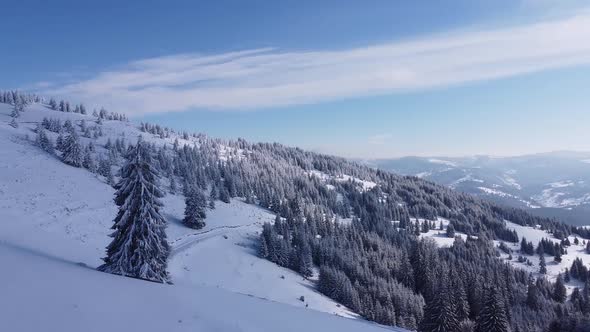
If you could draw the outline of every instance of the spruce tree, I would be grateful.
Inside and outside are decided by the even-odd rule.
[[[99,271],[158,282],[168,282],[167,259],[170,251],[165,232],[166,222],[160,213],[160,209],[163,205],[159,199],[165,195],[158,185],[159,174],[152,163],[148,147],[140,138],[135,146],[131,148],[127,156],[127,163],[121,168],[121,180],[116,184],[115,202],[119,207],[119,211],[114,221],[112,236],[113,240],[107,247],[107,256],[103,259],[105,263],[99,267]]]
[[[77,135],[75,131],[73,131],[63,140],[63,145],[62,152],[63,150],[62,158],[63,162],[72,166],[77,167],[82,167],[83,163],[83,158],[82,149]]]
[[[44,128],[42,126],[38,126],[36,132],[37,132],[36,141],[37,146],[38,146],[45,151],[51,153],[49,154],[54,154],[54,149],[53,144],[50,139],[47,135]]]
[[[424,317],[420,327],[419,331],[424,332],[457,332],[459,328],[459,322],[457,318],[457,314],[453,304],[453,300],[452,293],[449,288],[446,275],[441,282],[440,289],[427,304],[424,310]]]
[[[560,303],[562,303],[566,300],[567,294],[566,288],[561,274],[558,274],[554,287],[552,296],[554,300]]]
[[[539,254],[540,258],[539,265],[539,273],[542,274],[546,274],[547,272],[546,263],[543,251],[542,249]]]
[[[183,224],[191,228],[195,229],[199,229],[204,228],[205,224],[207,200],[203,193],[202,193],[200,189],[189,186],[185,186],[185,216],[183,220]]]
[[[477,318],[477,323],[476,332],[506,332],[510,331],[510,325],[507,316],[506,309],[500,295],[495,288],[489,288],[486,292],[482,308]]]

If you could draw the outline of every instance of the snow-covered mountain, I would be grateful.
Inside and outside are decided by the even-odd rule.
[[[445,158],[409,157],[394,159],[367,161],[372,166],[406,175],[411,175],[430,180],[457,190],[476,195],[507,205],[526,209],[535,214],[550,217],[556,217],[566,222],[576,225],[589,225],[590,221],[590,153],[578,152],[555,152],[541,154],[500,158],[484,156],[457,158]]]
[[[34,144],[35,129],[46,116],[80,125],[83,119],[90,125],[99,126],[103,135],[95,138],[80,137],[84,144],[93,141],[97,146],[96,155],[107,152],[101,147],[109,141],[124,137],[131,141],[142,132],[130,122],[105,120],[97,125],[95,116],[52,111],[42,104],[32,104],[17,118],[18,128],[10,126],[12,106],[0,103],[0,260],[8,273],[1,273],[0,282],[6,286],[0,299],[0,331],[132,331],[305,331],[381,331],[384,327],[364,321],[343,306],[316,291],[313,279],[305,279],[294,272],[258,257],[254,245],[263,223],[273,221],[274,213],[233,198],[229,204],[219,202],[215,209],[208,211],[207,226],[199,230],[192,230],[180,224],[184,210],[184,198],[177,194],[168,194],[164,199],[164,214],[169,224],[167,232],[172,251],[169,264],[173,285],[164,285],[110,275],[94,270],[101,262],[116,209],[113,203],[113,190],[102,176],[64,164],[55,156],[46,153]],[[155,144],[173,144],[176,136],[165,139],[149,137],[143,136]],[[57,134],[47,132],[54,142]],[[36,319],[26,319],[32,311]]]

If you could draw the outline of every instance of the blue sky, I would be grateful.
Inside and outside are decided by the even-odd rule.
[[[457,155],[480,154],[509,155],[560,150],[590,150],[590,98],[586,92],[590,82],[590,47],[586,41],[590,31],[590,13],[583,1],[515,0],[483,1],[438,1],[240,1],[132,2],[18,1],[4,6],[0,27],[3,32],[1,88],[20,88],[128,113],[134,119],[161,123],[179,129],[203,132],[218,137],[242,137],[256,141],[275,141],[348,157],[380,158],[410,155]]]

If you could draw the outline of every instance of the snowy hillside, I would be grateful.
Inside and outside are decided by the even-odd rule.
[[[79,126],[81,119],[94,126],[96,118],[86,115],[51,111],[41,104],[30,105],[17,120],[18,128],[9,126],[11,109],[10,105],[0,104],[0,235],[0,258],[14,273],[2,275],[0,282],[11,285],[9,293],[0,297],[0,310],[6,314],[0,324],[11,330],[27,331],[50,330],[72,331],[87,330],[122,330],[133,321],[141,320],[141,330],[192,330],[244,331],[311,330],[367,331],[382,330],[380,326],[356,319],[337,318],[333,315],[356,318],[355,314],[316,291],[313,282],[257,256],[253,241],[258,237],[263,223],[274,220],[274,214],[234,198],[229,204],[218,202],[215,209],[208,211],[207,226],[199,230],[189,229],[180,223],[184,210],[184,196],[175,194],[165,196],[163,213],[169,224],[167,232],[172,251],[169,268],[174,285],[162,285],[104,274],[91,269],[101,264],[116,209],[112,201],[114,192],[103,177],[83,169],[68,166],[34,145],[35,129],[45,116],[70,121]],[[95,142],[98,155],[105,152],[102,147],[110,139],[125,138],[130,142],[142,133],[131,123],[105,120],[100,126],[103,136],[95,138],[81,137],[82,143]],[[158,145],[173,144],[175,137],[162,139],[143,134],[145,138]],[[36,321],[23,319],[32,310],[41,314]],[[156,320],[149,312],[163,312],[165,318]],[[180,139],[181,144],[195,144],[196,138]]]
[[[541,216],[556,217],[573,225],[583,225],[588,223],[588,213],[590,209],[590,165],[587,161],[590,153],[578,152],[557,152],[551,153],[500,158],[487,156],[448,158],[407,157],[403,158],[367,161],[366,163],[375,167],[406,175],[411,175],[430,180],[457,190],[476,195],[507,205],[527,209],[532,213]]]
[[[561,262],[557,262],[550,256],[545,254],[547,272],[544,276],[539,273],[540,267],[540,259],[538,255],[528,255],[520,251],[520,243],[503,242],[505,245],[512,250],[512,258],[506,253],[498,249],[498,254],[502,259],[516,268],[525,270],[537,278],[544,277],[553,282],[554,282],[559,274],[565,275],[566,269],[570,269],[574,260],[579,258],[586,264],[590,263],[590,253],[587,252],[586,245],[589,240],[579,236],[570,235],[568,238],[571,244],[566,247],[567,252],[561,256]],[[519,225],[506,220],[506,224],[509,229],[516,231],[520,239],[524,237],[527,241],[532,242],[535,248],[536,248],[543,238],[558,244],[562,241],[557,239],[550,233],[544,230],[538,228]],[[463,241],[467,238],[466,234],[459,232],[454,232],[454,238],[447,235],[448,220],[440,218],[434,221],[435,225],[442,225],[443,229],[437,228],[429,231],[420,235],[421,238],[430,238],[440,247],[449,247],[453,245],[455,238],[460,237]],[[578,280],[573,279],[565,283],[570,292],[576,287],[580,287],[584,285]],[[528,262],[519,262],[517,258],[520,255],[526,258]],[[424,223],[425,219],[417,219],[412,222]],[[499,246],[501,241],[494,240],[494,245]]]

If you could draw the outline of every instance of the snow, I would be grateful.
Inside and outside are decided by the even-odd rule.
[[[575,235],[568,238],[572,246],[567,247],[567,254],[562,255],[562,261],[558,263],[554,261],[552,256],[545,255],[547,271],[546,278],[554,283],[559,273],[564,273],[566,268],[570,268],[575,259],[579,258],[587,265],[590,261],[590,254],[586,253],[584,241],[589,241],[578,236],[579,244],[574,244]],[[522,254],[525,257],[533,264],[530,266],[525,263],[519,263],[517,259],[520,254],[520,243],[514,243],[504,242],[512,251],[513,260],[508,260],[508,255],[500,251],[500,257],[511,265],[516,268],[523,269],[531,273],[536,277],[540,277],[539,268],[539,255],[530,256]],[[521,240],[523,236],[529,241],[533,243],[535,247],[544,238],[559,244],[560,241],[544,230],[537,227],[522,226],[505,220],[508,229],[516,231]],[[455,239],[446,236],[446,231],[449,221],[439,217],[435,222],[436,229],[428,232],[420,234],[420,238],[430,238],[441,248],[452,246]],[[570,293],[574,287],[579,287],[583,286],[580,281],[572,280],[565,285]],[[459,232],[455,232],[455,234],[465,240],[467,236]],[[419,221],[421,224],[425,219],[412,219],[413,222]],[[439,224],[442,220],[443,226],[443,230],[438,229]],[[500,245],[500,241],[494,240],[496,246]]]
[[[362,190],[366,191],[374,188],[377,184],[374,182],[357,178],[349,175],[343,174],[336,176],[332,176],[323,172],[316,170],[312,170],[307,172],[310,176],[316,177],[322,181],[327,182],[331,180],[338,182],[346,182],[351,181],[359,184],[362,188]],[[333,190],[335,186],[326,183],[327,188]]]
[[[214,287],[159,284],[102,273],[57,256],[52,256],[40,251],[0,241],[0,260],[6,266],[11,266],[10,273],[1,273],[0,282],[5,286],[0,300],[0,309],[3,318],[0,322],[1,329],[5,331],[144,331],[219,331],[230,332],[279,331],[359,331],[368,332],[390,330],[388,328],[360,320],[348,319],[315,311],[290,306],[230,292]],[[35,318],[30,319],[32,312]]]
[[[512,175],[507,172],[501,177],[500,176],[500,180],[507,185],[514,188],[521,191],[522,187],[513,177],[509,176]]]
[[[445,247],[447,248],[452,246],[456,237],[459,237],[466,241],[467,235],[460,232],[455,232],[455,236],[451,238],[446,235],[446,230],[449,224],[449,220],[444,218],[438,217],[434,222],[436,229],[429,230],[427,233],[421,233],[419,238],[430,238],[435,241],[438,247],[444,248]],[[414,222],[418,221],[418,222],[422,223],[426,220],[420,218],[412,220]],[[439,230],[439,226],[442,221],[443,229]]]
[[[570,268],[575,259],[579,258],[587,265],[590,261],[590,254],[586,254],[584,240],[589,241],[578,236],[579,244],[575,246],[574,240],[577,236],[569,236],[570,246],[566,248],[567,254],[562,255],[562,261],[558,263],[554,261],[552,256],[545,255],[547,271],[547,279],[554,281],[559,273],[564,273],[566,268]],[[542,229],[519,225],[509,221],[505,221],[508,229],[515,230],[521,239],[524,237],[536,246],[544,238],[559,244],[560,241]],[[539,278],[539,255],[528,256],[522,255],[530,260],[534,264],[530,266],[519,262],[515,259],[519,255],[520,243],[513,244],[506,243],[509,247],[515,251],[514,258],[510,263],[514,266],[529,271]],[[581,287],[580,281],[573,280],[566,285],[569,292],[575,287]]]
[[[470,181],[472,182],[483,183],[484,181],[480,179],[473,177],[474,176],[470,173],[465,176],[459,179],[458,179],[450,184],[449,187],[454,189],[455,188],[460,184],[464,182]]]
[[[517,196],[495,189],[484,187],[476,187],[480,190],[489,195],[494,195],[500,197],[510,198],[517,199],[528,207],[531,208],[540,208],[540,206],[532,203]]]
[[[0,275],[0,282],[9,286],[0,299],[0,309],[4,317],[0,322],[0,330],[39,331],[44,330],[77,331],[111,330],[174,331],[272,331],[319,330],[366,331],[389,329],[357,319],[338,318],[334,315],[355,318],[355,314],[316,291],[313,282],[257,256],[254,244],[264,222],[274,220],[274,214],[236,199],[227,204],[218,201],[215,210],[208,210],[207,227],[197,231],[182,226],[180,222],[184,211],[183,196],[169,195],[164,198],[163,216],[168,220],[167,236],[172,248],[169,269],[174,285],[163,285],[100,273],[93,269],[101,263],[116,210],[113,200],[114,190],[99,177],[85,170],[68,166],[33,145],[34,134],[32,130],[43,117],[92,121],[94,117],[77,114],[52,111],[40,105],[30,105],[18,120],[20,126],[16,129],[9,126],[10,105],[0,104],[0,248],[0,259],[12,272]],[[124,137],[130,141],[141,134],[147,140],[160,145],[174,143],[175,136],[165,139],[141,132],[132,124],[118,121],[104,121],[102,128],[105,135],[96,142],[97,147],[109,138]],[[189,141],[178,140],[183,144],[198,144],[192,137]],[[34,312],[36,320],[24,319]],[[303,294],[305,302],[298,301]]]
[[[456,167],[458,166],[456,163],[446,160],[432,158],[427,160],[431,163],[432,163],[444,165],[452,167]]]
[[[532,197],[543,206],[557,208],[569,208],[588,203],[590,203],[590,194],[586,194],[576,197],[568,197],[567,193],[558,191],[556,190],[575,186],[577,182],[570,180],[565,180],[547,184],[547,188],[542,190],[541,193]],[[583,181],[578,181],[577,184],[583,184]]]
[[[568,181],[562,181],[550,183],[549,182],[549,186],[552,188],[562,188],[572,186],[574,185],[574,182],[570,180],[566,180]]]
[[[424,178],[429,176],[432,175],[432,172],[427,171],[425,172],[421,172],[414,175],[419,178]]]

